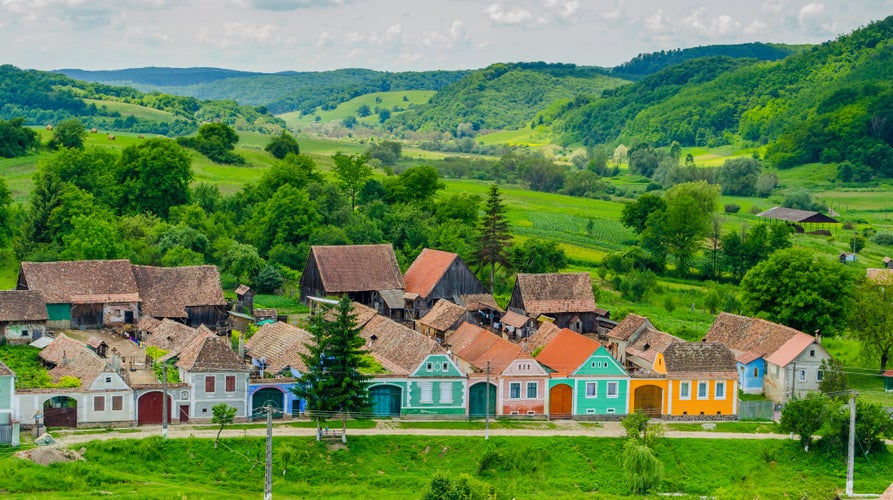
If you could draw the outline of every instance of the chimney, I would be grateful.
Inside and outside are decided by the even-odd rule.
[[[816,329],[814,334],[815,338],[817,344],[821,345],[821,338],[820,329]]]
[[[64,366],[68,364],[68,362],[65,349],[62,353],[61,366]]]

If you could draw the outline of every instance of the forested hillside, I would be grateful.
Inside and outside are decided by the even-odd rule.
[[[677,89],[678,82],[669,80],[670,90],[653,94],[654,99],[645,109],[623,92],[606,96],[606,102],[592,103],[567,111],[561,119],[565,139],[591,145],[616,141],[640,141],[662,146],[678,141],[682,146],[721,145],[738,138],[758,144],[769,144],[766,155],[770,163],[781,168],[817,161],[832,162],[849,161],[841,168],[845,177],[866,179],[874,175],[893,176],[893,41],[893,21],[892,17],[778,62],[750,64],[720,74],[708,81],[694,80]],[[610,116],[620,124],[607,130],[594,124],[603,119],[601,111],[614,110]],[[688,62],[688,68],[696,67],[698,60]]]
[[[266,109],[239,105],[233,101],[210,101],[155,92],[144,93],[132,88],[79,81],[57,73],[21,69],[10,65],[2,65],[0,72],[0,119],[24,118],[26,124],[37,125],[53,124],[72,117],[78,118],[88,128],[177,136],[195,132],[201,122],[221,121],[243,130],[274,131],[284,127],[284,123],[270,114]]]
[[[626,80],[611,76],[607,70],[595,67],[582,67],[571,64],[517,63],[503,64],[499,63],[474,72],[438,92],[428,104],[394,118],[389,125],[418,130],[455,131],[458,124],[469,124],[472,130],[516,129],[528,125],[538,111],[542,110],[555,101],[582,96],[599,96],[604,90],[627,84]]]
[[[782,59],[792,54],[805,50],[809,46],[798,46],[779,44],[752,43],[729,45],[711,45],[641,54],[622,64],[614,67],[612,71],[619,76],[630,78],[638,78],[655,73],[667,67],[685,62],[692,59],[707,57],[721,56],[772,61]]]

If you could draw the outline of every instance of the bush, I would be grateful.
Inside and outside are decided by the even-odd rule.
[[[659,486],[663,479],[663,465],[654,455],[651,449],[647,446],[634,439],[630,439],[624,446],[622,456],[623,469],[632,494],[642,495]]]
[[[872,239],[873,242],[882,245],[889,246],[893,246],[893,233],[887,232],[877,232]]]
[[[733,203],[729,203],[724,206],[725,213],[737,213],[740,211],[741,207],[737,204]]]
[[[465,474],[461,474],[456,480],[445,474],[439,473],[432,479],[428,490],[423,497],[424,500],[483,500],[495,497],[495,490],[491,485]]]

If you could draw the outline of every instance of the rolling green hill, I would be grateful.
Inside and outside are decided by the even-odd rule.
[[[635,79],[655,73],[667,67],[682,63],[688,60],[706,57],[722,56],[736,58],[744,58],[771,61],[782,59],[792,54],[804,51],[810,46],[760,43],[745,43],[743,44],[721,45],[711,45],[641,54],[622,64],[614,67],[612,71],[619,76]]]
[[[423,90],[409,90],[403,91],[378,92],[362,95],[340,104],[336,108],[329,110],[318,109],[309,115],[296,111],[279,115],[289,126],[294,127],[311,124],[318,121],[323,123],[335,120],[342,120],[350,116],[358,117],[359,122],[368,125],[375,125],[380,122],[381,110],[387,110],[391,117],[414,107],[428,102],[436,92]],[[365,117],[361,110],[365,106]]]

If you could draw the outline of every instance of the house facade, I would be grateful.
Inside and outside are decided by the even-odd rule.
[[[736,360],[731,351],[724,344],[709,342],[675,342],[658,355],[654,370],[663,373],[667,380],[667,408],[666,413],[668,417],[713,419],[736,418],[738,397]]]
[[[9,290],[0,292],[0,334],[9,344],[20,344],[29,343],[42,337],[46,332],[46,325],[48,318],[46,304],[40,292],[31,290]]]
[[[249,368],[232,350],[224,338],[220,338],[209,334],[195,339],[179,353],[176,365],[179,371],[180,379],[191,388],[186,417],[190,421],[210,421],[213,415],[212,408],[221,402],[236,408],[236,417],[243,418],[250,416],[247,406]],[[182,415],[185,406],[181,404],[179,409]]]
[[[401,414],[405,416],[443,416],[447,415],[462,416],[466,415],[466,376],[446,353],[428,355],[410,375],[408,382],[408,388],[406,404],[402,409]]]
[[[506,416],[526,416],[531,417],[547,415],[546,399],[548,392],[548,373],[535,359],[528,354],[521,352],[518,357],[511,361],[505,369],[498,375],[498,414]]]
[[[630,377],[620,364],[610,354],[604,346],[600,346],[597,350],[582,363],[571,375],[574,396],[572,413],[575,417],[580,418],[599,415],[626,415],[630,404]]]

